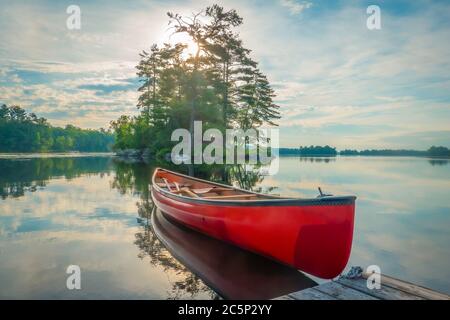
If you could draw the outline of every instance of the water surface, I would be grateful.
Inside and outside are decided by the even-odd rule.
[[[444,292],[450,293],[450,162],[446,159],[431,159],[416,157],[348,157],[326,158],[305,158],[287,157],[281,159],[280,169],[277,175],[265,178],[260,184],[263,188],[276,188],[271,192],[293,196],[316,196],[319,185],[325,193],[340,194],[352,194],[357,196],[354,238],[349,264],[362,266],[377,265],[381,268],[382,273]]]
[[[313,286],[315,282],[299,272],[287,269],[266,259],[259,257],[160,220],[166,232],[155,233],[151,225],[153,210],[148,184],[154,165],[125,163],[108,156],[96,157],[22,158],[0,159],[0,284],[0,298],[41,298],[45,299],[100,298],[162,299],[236,297],[245,292],[247,298],[268,298],[272,295]],[[234,183],[259,191],[290,196],[316,196],[319,185],[325,193],[358,195],[353,247],[349,265],[379,265],[383,273],[445,292],[450,294],[450,165],[447,160],[431,160],[423,158],[366,157],[306,158],[282,157],[278,175],[266,177],[234,168],[226,174]],[[82,290],[67,290],[65,269],[72,264],[79,265],[82,271]],[[241,275],[251,276],[264,286],[254,291]],[[198,170],[200,176],[218,180],[217,170],[210,171]],[[233,263],[221,263],[222,268],[211,267],[224,259]],[[257,292],[264,292],[266,296],[258,296]],[[187,239],[184,243],[176,239]]]

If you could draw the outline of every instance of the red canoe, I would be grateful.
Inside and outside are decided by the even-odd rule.
[[[210,237],[175,223],[159,210],[153,210],[151,217],[151,225],[155,234],[171,254],[223,298],[239,300],[265,300],[272,299],[315,286],[318,284],[302,273],[294,269],[237,247]]]
[[[356,196],[324,196],[308,199],[283,198],[255,193],[232,187],[195,178],[163,169],[157,168],[152,176],[152,197],[155,204],[164,212],[176,220],[189,227],[221,240],[229,242],[243,248],[276,260],[318,277],[330,279],[338,276],[346,266],[351,250]]]

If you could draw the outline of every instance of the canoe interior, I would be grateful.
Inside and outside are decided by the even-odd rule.
[[[273,199],[273,196],[264,195],[237,189],[237,188],[196,179],[161,169],[155,171],[154,182],[162,189],[179,195],[195,198],[202,198],[212,200],[219,199],[242,200],[252,200]],[[282,198],[275,197],[279,199],[284,199]]]

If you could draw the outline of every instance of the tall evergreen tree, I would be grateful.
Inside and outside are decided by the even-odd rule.
[[[164,44],[160,47],[153,45],[149,52],[143,51],[137,69],[142,82],[138,106],[142,110],[141,115],[122,124],[134,128],[125,132],[133,136],[134,145],[141,147],[145,145],[154,149],[169,147],[167,143],[170,139],[171,130],[182,127],[189,129],[193,141],[194,121],[202,120],[205,127],[214,127],[224,130],[228,128],[256,128],[265,123],[275,125],[274,121],[279,118],[278,106],[273,103],[274,93],[265,75],[258,69],[257,63],[250,57],[251,51],[244,47],[243,43],[235,29],[244,22],[234,9],[227,11],[216,4],[186,18],[176,13],[168,13],[169,21],[174,33],[185,34],[196,47],[195,53],[186,56],[187,44],[179,43],[175,45]],[[123,130],[116,122],[114,130]]]

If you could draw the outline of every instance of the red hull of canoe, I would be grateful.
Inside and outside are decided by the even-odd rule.
[[[154,210],[151,219],[152,229],[158,238],[175,258],[186,266],[224,299],[243,299],[260,300],[272,299],[315,286],[318,284],[302,273],[294,269],[239,248],[190,229],[183,228],[167,218],[160,210]]]
[[[189,227],[221,240],[229,242],[243,248],[276,260],[318,277],[329,279],[338,276],[346,266],[351,250],[355,207],[354,202],[339,204],[334,203],[315,205],[286,205],[242,206],[196,203],[168,196],[156,188],[152,188],[152,195],[154,203],[164,212],[176,220]]]

